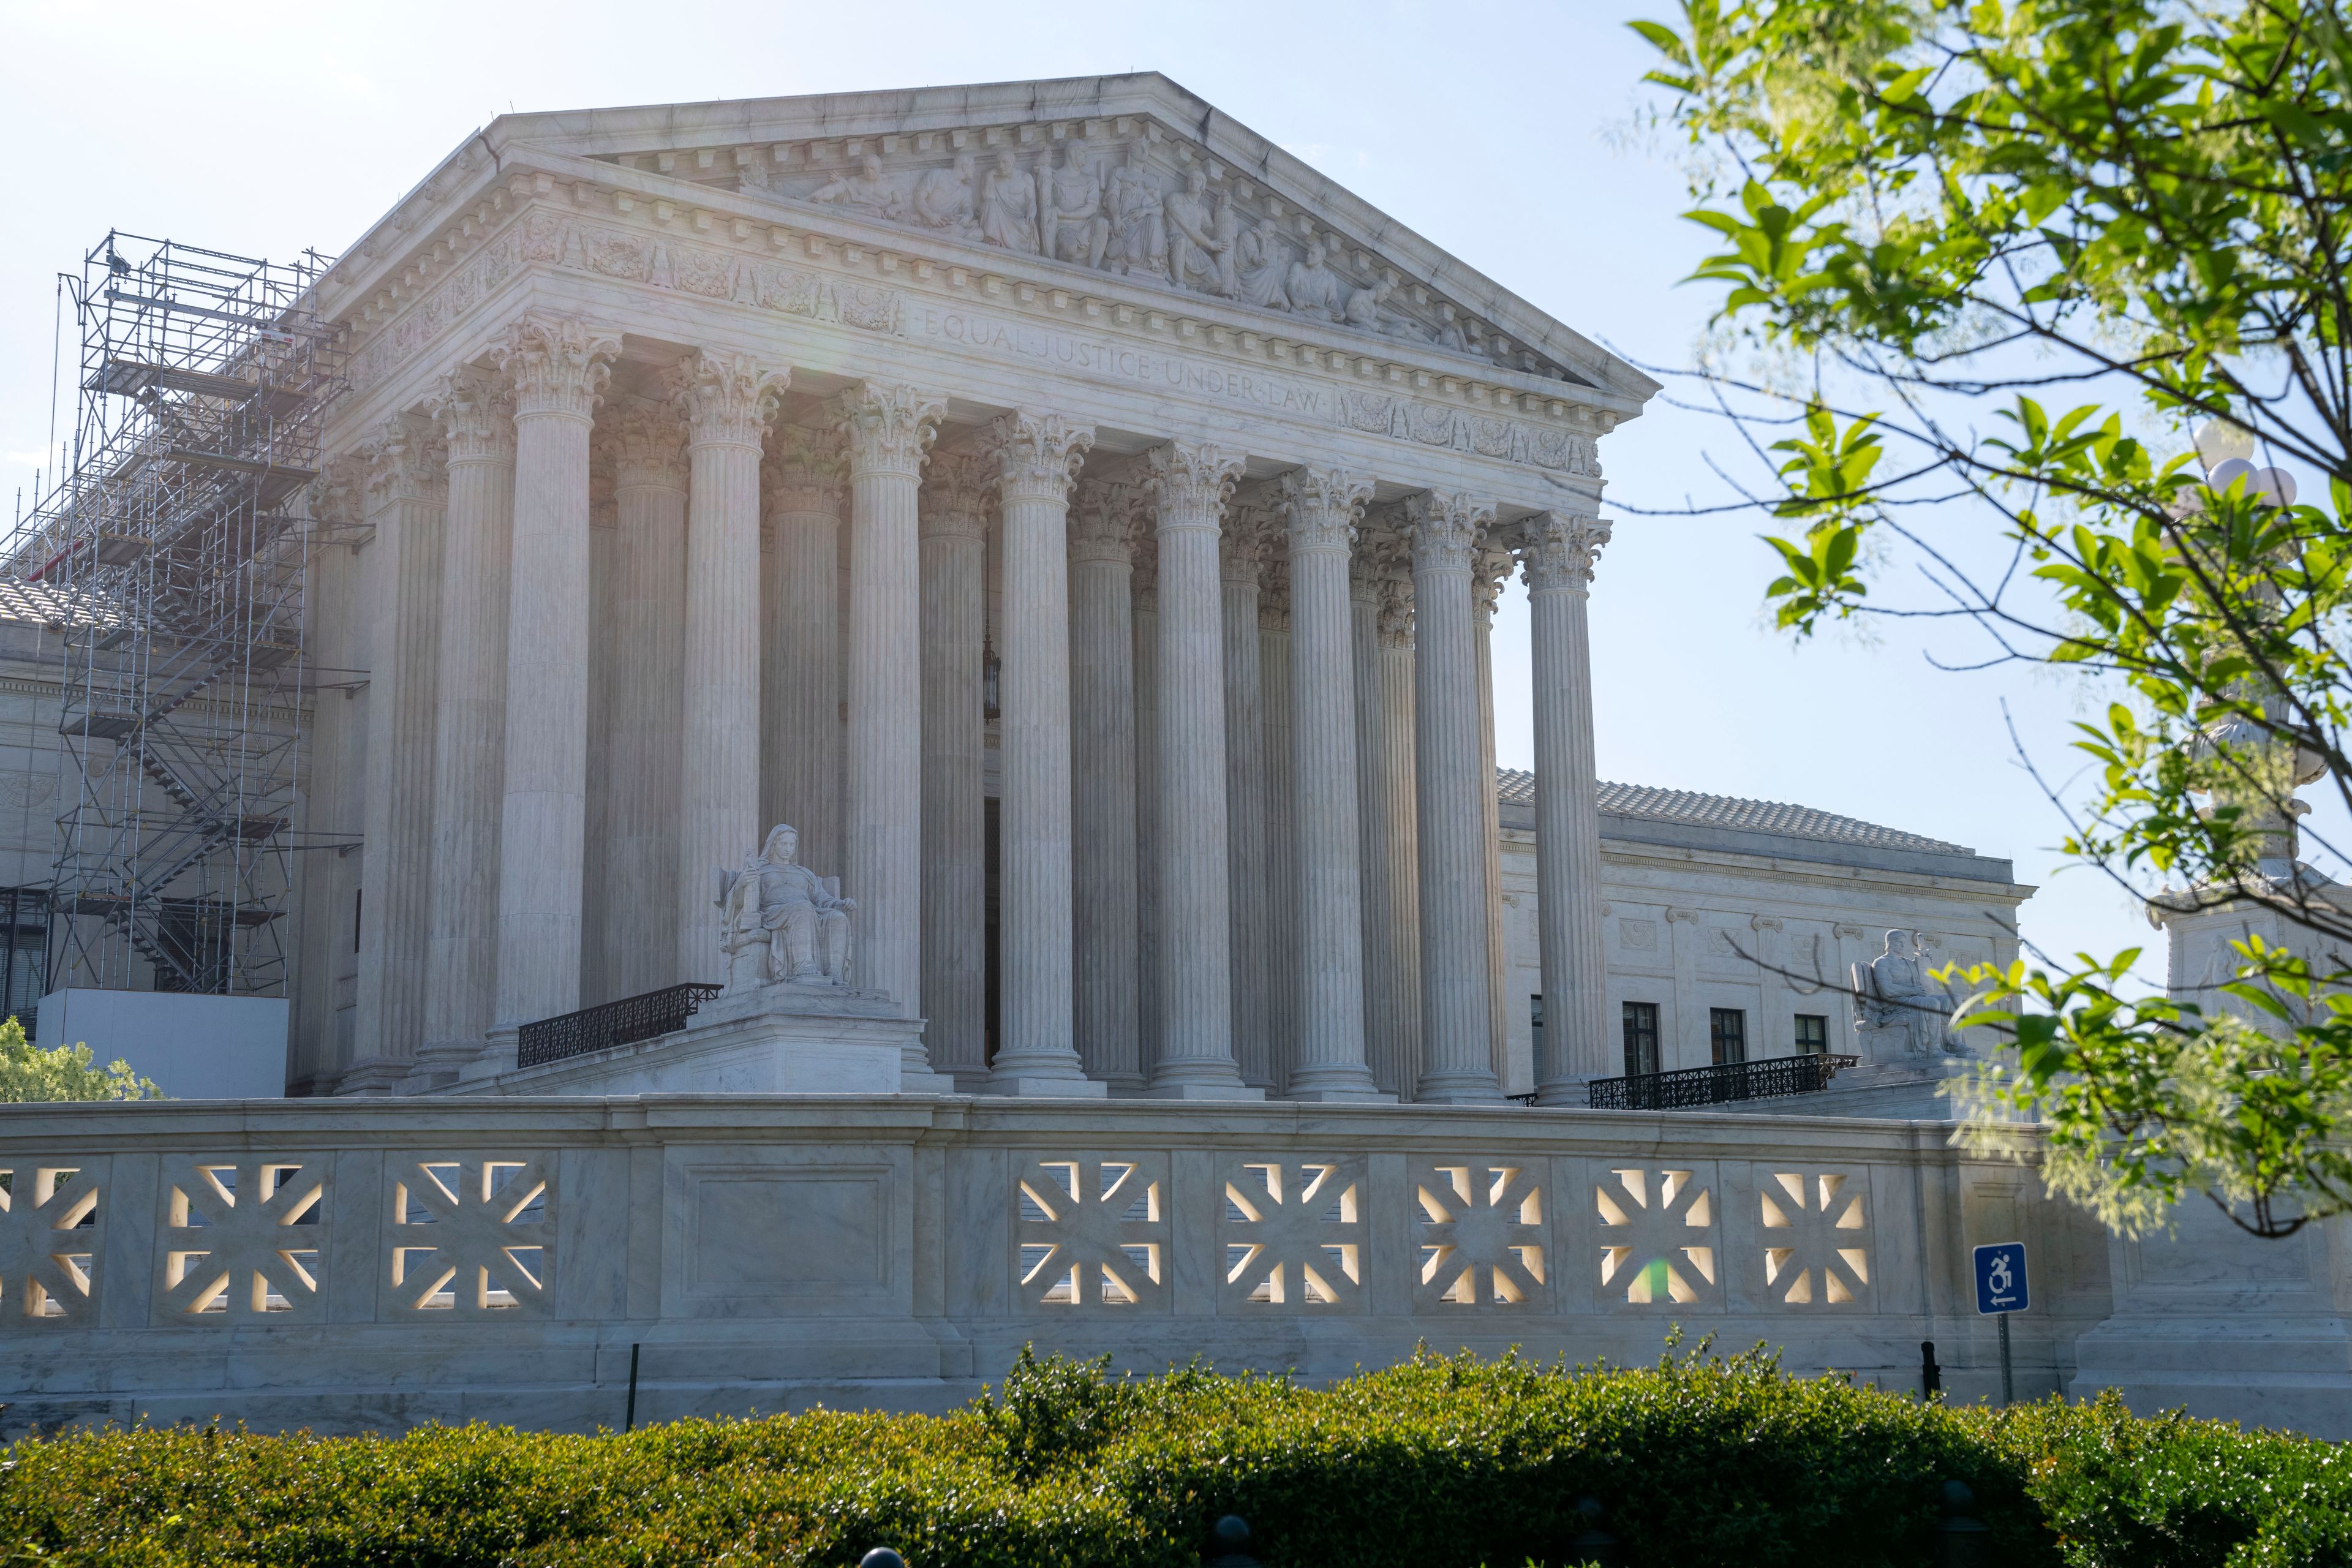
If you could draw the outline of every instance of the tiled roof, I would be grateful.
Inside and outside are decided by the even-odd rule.
[[[1750,800],[1662,788],[1603,782],[1598,785],[1599,809],[1609,816],[1764,833],[1873,847],[1970,856],[1975,851],[1958,845],[1797,805]],[[1533,805],[1535,776],[1525,770],[1497,769],[1498,798],[1506,805]]]

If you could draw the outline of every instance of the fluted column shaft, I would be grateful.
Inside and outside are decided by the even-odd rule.
[[[1125,481],[1089,481],[1082,484],[1070,531],[1069,583],[1072,700],[1076,1033],[1080,1059],[1088,1076],[1123,1092],[1143,1088],[1139,1029],[1137,724],[1129,529],[1136,499]]]
[[[1380,660],[1380,698],[1382,709],[1379,838],[1388,903],[1380,921],[1387,947],[1381,1039],[1393,1055],[1400,1098],[1417,1099],[1423,1056],[1422,1026],[1416,706],[1416,668],[1412,583],[1408,578],[1383,581]]]
[[[840,805],[844,780],[842,519],[846,499],[845,453],[839,429],[790,426],[775,430],[762,482],[771,546],[763,562],[761,670],[761,826],[791,824],[800,832],[800,861],[823,877],[845,874]]]
[[[1407,501],[1413,554],[1415,620],[1415,693],[1422,1010],[1423,1062],[1419,1095],[1423,1101],[1461,1102],[1498,1100],[1501,1092],[1492,1067],[1486,932],[1486,854],[1481,839],[1478,714],[1471,567],[1478,538],[1493,511],[1456,493],[1425,492]]]
[[[1232,1018],[1222,602],[1218,569],[1218,540],[1223,503],[1241,470],[1242,458],[1202,444],[1171,441],[1149,452],[1157,507],[1159,802],[1155,828],[1158,864],[1159,1058],[1153,1068],[1152,1093],[1174,1097],[1255,1098],[1259,1091],[1244,1088],[1234,1054]]]
[[[516,454],[512,391],[499,376],[469,367],[446,379],[434,402],[448,447],[448,505],[444,542],[433,800],[434,829],[426,1028],[427,1049],[444,1047],[462,1058],[478,1053],[495,1022],[500,820],[504,768],[506,688]]]
[[[1499,1083],[1508,1088],[1509,996],[1507,993],[1502,913],[1499,801],[1497,791],[1495,696],[1493,676],[1492,633],[1503,577],[1507,575],[1512,561],[1507,553],[1490,552],[1480,555],[1473,571],[1475,678],[1478,700],[1479,818],[1484,866],[1484,920],[1490,1063]]]
[[[681,769],[684,763],[685,637],[688,479],[683,430],[669,408],[642,403],[622,409],[614,421],[617,512],[610,668],[614,679],[608,754],[608,879],[615,895],[603,913],[604,989],[616,998],[635,995],[714,973],[706,965],[681,971],[675,926],[681,903],[678,837]]]
[[[961,1089],[978,1089],[986,1075],[985,699],[983,661],[987,512],[995,485],[995,468],[983,457],[934,454],[921,491],[920,560],[922,604],[922,992],[926,1012],[925,1039],[933,1069],[954,1076]]]
[[[1548,513],[1529,522],[1524,568],[1529,590],[1534,709],[1538,934],[1545,1005],[1544,1054],[1535,1067],[1539,1104],[1584,1104],[1584,1084],[1592,1078],[1612,1076],[1601,907],[1601,872],[1587,612],[1588,594],[1598,555],[1610,536],[1609,525],[1596,519]]]
[[[1071,704],[1067,502],[1076,469],[1093,441],[1092,430],[1051,414],[1021,411],[997,420],[991,443],[1001,468],[1001,524],[1003,545],[1000,819],[1000,1041],[990,1088],[1011,1094],[1101,1094],[1104,1086],[1084,1076],[1076,1047],[1072,907],[1073,901]]]
[[[1159,861],[1157,826],[1160,802],[1158,666],[1160,643],[1157,588],[1157,547],[1152,510],[1147,499],[1139,503],[1130,526],[1129,546],[1134,591],[1132,605],[1135,710],[1136,838],[1138,954],[1138,1010],[1140,1070],[1148,1083],[1160,1054]]]
[[[1378,1089],[1396,1094],[1399,1083],[1393,1031],[1384,998],[1391,960],[1385,921],[1389,896],[1384,839],[1384,733],[1380,630],[1381,584],[1377,565],[1368,551],[1360,550],[1350,560],[1350,649],[1354,718],[1353,753],[1359,840],[1362,1016],[1365,1021],[1367,1066]]]
[[[446,487],[446,449],[436,421],[421,414],[400,414],[385,423],[370,448],[376,635],[370,662],[368,756],[371,783],[365,804],[356,1065],[371,1088],[406,1073],[426,1034],[436,681]]]
[[[506,760],[501,816],[498,1013],[500,1025],[511,1026],[575,1010],[579,1001],[588,721],[590,611],[589,446],[593,408],[619,342],[572,319],[533,317],[515,325],[502,349],[501,366],[516,388],[517,459],[508,651]]]
[[[1302,469],[1284,476],[1283,490],[1289,559],[1293,826],[1297,863],[1297,1057],[1288,1092],[1297,1099],[1370,1099],[1378,1092],[1367,1058],[1355,653],[1349,582],[1349,553],[1354,525],[1373,488],[1370,480],[1330,470]]]
[[[1270,556],[1261,570],[1259,595],[1259,643],[1262,751],[1265,762],[1266,865],[1265,891],[1267,937],[1266,1016],[1270,1045],[1272,1092],[1284,1095],[1298,1067],[1297,1042],[1299,970],[1298,858],[1294,822],[1292,708],[1293,686],[1289,629],[1290,608],[1286,559]]]
[[[1263,723],[1263,675],[1259,640],[1258,575],[1264,544],[1255,510],[1227,521],[1221,551],[1228,880],[1232,929],[1230,951],[1234,1047],[1244,1082],[1263,1089],[1274,1085],[1268,1002],[1269,953],[1266,781]]]
[[[863,382],[839,395],[834,408],[847,435],[851,480],[851,597],[846,688],[848,711],[844,893],[857,900],[859,985],[887,994],[902,1016],[920,1017],[921,763],[919,626],[920,592],[918,492],[922,461],[945,408],[944,401],[903,385]],[[910,1049],[905,1065],[919,1072],[925,1065],[919,1045]]]
[[[677,894],[677,967],[682,980],[712,980],[724,976],[715,884],[718,870],[736,866],[760,841],[761,627],[760,475],[762,427],[787,378],[743,354],[707,351],[679,363],[677,402],[688,427],[689,478],[684,619],[684,695]]]

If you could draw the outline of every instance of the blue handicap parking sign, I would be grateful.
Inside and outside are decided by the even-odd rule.
[[[1974,1253],[1978,1309],[1980,1315],[2004,1314],[2026,1310],[2029,1304],[2026,1252],[2023,1242],[2010,1242],[1975,1247]]]

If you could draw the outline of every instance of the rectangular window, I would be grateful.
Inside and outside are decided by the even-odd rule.
[[[31,1034],[36,1009],[45,989],[47,924],[48,896],[47,888],[0,889],[0,1016],[16,1016]]]
[[[1826,1016],[1799,1014],[1794,1016],[1796,1051],[1801,1055],[1825,1055],[1828,1051],[1828,1021]]]
[[[1717,1065],[1744,1062],[1746,1058],[1745,1017],[1744,1010],[1732,1008],[1710,1008],[1710,1039],[1713,1063]]]
[[[1543,1050],[1543,999],[1540,994],[1531,994],[1528,998],[1531,1032],[1531,1059],[1536,1065],[1537,1073],[1540,1077],[1545,1060]]]
[[[1622,1004],[1625,1075],[1630,1077],[1654,1074],[1659,1071],[1659,1009],[1656,1004],[1627,1001]]]

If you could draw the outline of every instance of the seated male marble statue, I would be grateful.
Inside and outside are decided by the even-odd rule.
[[[837,883],[797,863],[798,834],[790,825],[778,825],[770,831],[761,847],[747,854],[740,870],[718,869],[719,904],[722,910],[721,946],[728,958],[727,987],[731,990],[776,981],[841,985],[848,984],[853,900],[837,896]]]

